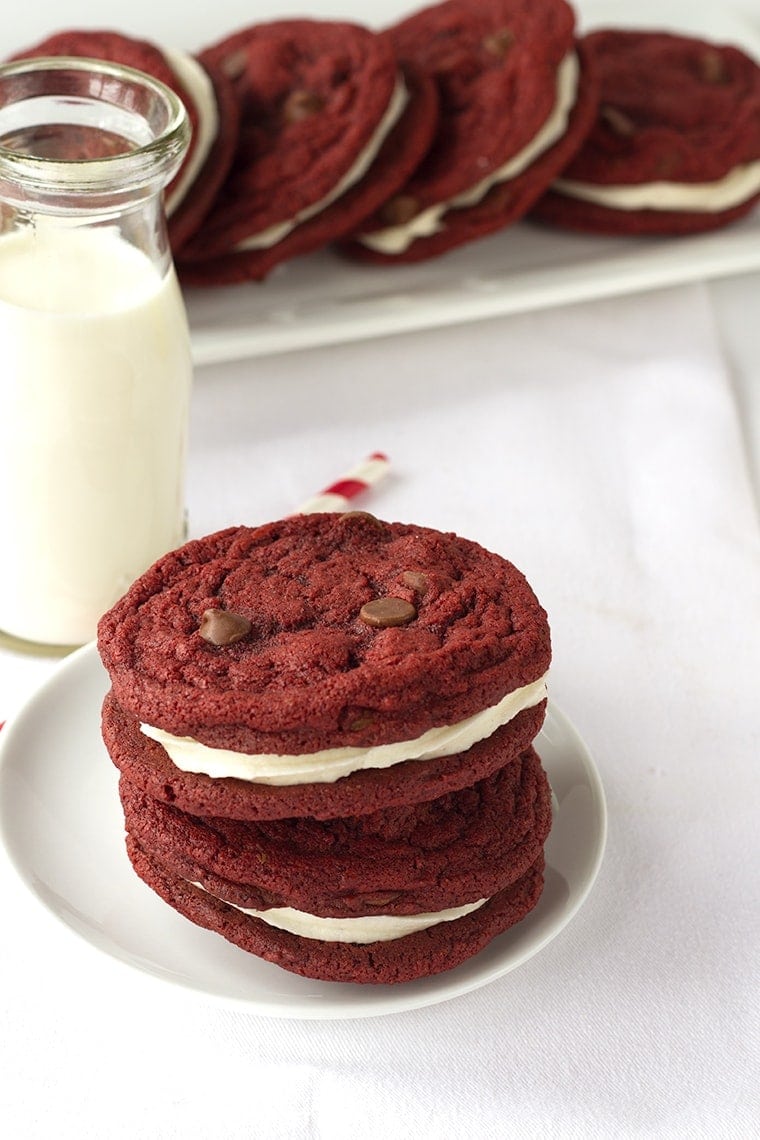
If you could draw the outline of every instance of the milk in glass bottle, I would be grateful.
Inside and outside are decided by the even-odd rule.
[[[191,369],[187,321],[167,238],[161,194],[186,152],[190,129],[185,111],[176,95],[156,80],[128,68],[90,60],[57,58],[19,61],[0,67],[0,631],[25,641],[59,646],[85,643],[95,636],[97,619],[158,556],[179,544],[184,538],[184,476]]]

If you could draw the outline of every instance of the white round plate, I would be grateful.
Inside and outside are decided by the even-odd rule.
[[[578,734],[556,707],[551,706],[537,744],[558,804],[547,848],[546,886],[536,909],[516,927],[495,939],[484,951],[451,972],[399,986],[354,985],[306,980],[252,956],[182,918],[147,888],[133,873],[123,845],[123,821],[117,793],[117,775],[100,738],[100,706],[109,683],[93,644],[68,656],[0,735],[0,839],[26,886],[58,919],[106,954],[153,977],[263,1016],[309,1019],[335,1019],[377,1015],[430,1005],[458,996],[501,977],[533,956],[562,930],[584,902],[599,869],[606,837],[606,811],[602,787],[595,766]]]

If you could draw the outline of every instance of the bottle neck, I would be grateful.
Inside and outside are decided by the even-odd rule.
[[[21,204],[0,195],[0,253],[3,241],[12,237],[37,236],[49,245],[60,235],[60,241],[65,242],[68,235],[86,230],[101,231],[121,240],[143,253],[163,276],[170,268],[172,259],[162,198],[163,190],[158,186],[153,194],[142,195],[136,199],[122,200],[117,206],[92,210],[92,204],[86,197],[73,206],[69,205],[64,209],[44,209],[38,202]]]

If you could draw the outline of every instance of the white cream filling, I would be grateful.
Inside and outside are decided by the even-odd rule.
[[[219,129],[219,112],[212,82],[208,74],[201,64],[191,56],[178,50],[164,48],[162,52],[184,88],[189,92],[198,113],[198,122],[194,139],[194,148],[188,160],[182,168],[179,177],[165,201],[166,215],[172,215],[184,199],[208,157]]]
[[[443,922],[453,921],[483,906],[488,900],[484,898],[469,904],[436,912],[421,913],[409,915],[386,915],[334,918],[317,916],[288,907],[271,908],[266,910],[240,907],[223,900],[227,905],[244,914],[260,919],[269,925],[301,937],[327,942],[366,944],[381,941],[391,941],[431,927]],[[194,886],[204,889],[201,884],[196,882]]]
[[[405,223],[362,235],[359,240],[367,247],[382,253],[397,254],[404,252],[417,238],[430,236],[443,228],[442,219],[449,210],[477,205],[495,185],[514,178],[521,173],[565,134],[571,112],[576,100],[580,70],[577,55],[571,54],[564,58],[558,69],[555,106],[540,130],[526,147],[471,188],[450,199],[427,208]]]
[[[536,681],[510,692],[495,705],[451,726],[433,727],[415,740],[365,747],[338,747],[301,755],[249,754],[209,747],[190,737],[178,737],[145,723],[140,724],[141,731],[163,747],[174,764],[183,771],[204,774],[212,778],[231,777],[268,785],[289,786],[310,783],[331,783],[356,771],[368,769],[385,769],[403,761],[435,759],[465,751],[514,718],[519,712],[539,704],[547,695],[546,674]]]
[[[363,177],[377,156],[384,141],[401,116],[408,102],[408,93],[403,80],[400,76],[397,81],[388,107],[375,132],[352,166],[326,196],[300,211],[292,218],[276,224],[246,238],[234,247],[235,251],[269,248],[276,244],[303,222],[320,213],[340,197]]]
[[[562,194],[615,209],[631,211],[645,209],[672,211],[717,213],[739,205],[760,191],[760,161],[735,167],[725,178],[709,183],[679,183],[663,181],[628,186],[592,184],[561,178],[551,188]]]

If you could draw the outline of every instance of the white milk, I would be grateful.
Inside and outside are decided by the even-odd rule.
[[[149,258],[119,238],[115,229],[42,227],[0,238],[0,629],[22,638],[52,644],[79,644],[94,637],[97,620],[155,558],[182,542],[184,523],[184,466],[191,369],[185,312],[173,268],[163,279]]]

